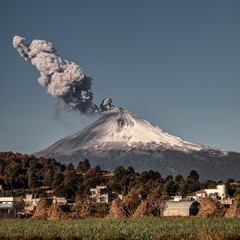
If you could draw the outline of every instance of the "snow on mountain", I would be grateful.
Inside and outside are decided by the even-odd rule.
[[[92,124],[78,132],[60,140],[48,148],[35,153],[34,155],[54,158],[59,161],[65,164],[72,162],[76,166],[79,162],[85,158],[89,159],[92,166],[98,165],[105,170],[114,170],[117,166],[121,165],[125,167],[132,166],[139,172],[152,169],[159,172],[164,175],[175,175],[179,174],[186,176],[193,169],[199,172],[202,179],[218,179],[222,180],[236,176],[240,177],[239,165],[240,161],[240,154],[224,150],[216,149],[185,141],[178,137],[168,134],[158,127],[153,125],[145,120],[126,110],[122,110],[118,112],[106,114]]]
[[[172,135],[168,134],[158,127],[153,125],[145,120],[144,120],[132,113],[124,110],[117,113],[110,113],[105,115],[93,124],[86,128],[74,134],[67,137],[62,140],[66,145],[67,141],[69,143],[67,147],[73,150],[80,148],[86,148],[93,147],[97,148],[110,147],[111,144],[114,144],[114,148],[123,147],[135,147],[141,145],[142,147],[154,149],[159,146],[163,146],[169,149],[183,149],[184,151],[199,150],[205,148],[204,146],[190,143]]]
[[[153,145],[169,145],[169,147],[186,147],[186,149],[191,149],[198,150],[202,149],[202,146],[197,145],[186,142],[177,137],[170,135],[162,130],[158,127],[153,125],[137,116],[132,113],[126,111],[122,111],[118,113],[110,116],[104,116],[101,120],[101,125],[97,125],[92,131],[96,132],[95,138],[91,141],[89,143],[93,142],[98,145],[102,143],[119,142],[124,143],[128,146],[135,146],[139,143],[153,143]]]

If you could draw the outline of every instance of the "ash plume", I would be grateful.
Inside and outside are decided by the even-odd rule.
[[[84,114],[90,114],[97,113],[101,114],[114,111],[118,111],[120,110],[112,105],[112,99],[108,98],[104,99],[99,107],[93,103],[93,95],[91,87],[92,83],[92,77],[86,76],[80,66],[67,60],[61,58],[59,54],[52,44],[43,40],[33,40],[31,44],[25,44],[25,38],[16,35],[13,39],[13,46],[25,60],[30,60],[33,65],[39,70],[40,76],[38,79],[39,84],[47,88],[47,92],[53,96],[62,100],[65,106],[71,109],[79,111]]]

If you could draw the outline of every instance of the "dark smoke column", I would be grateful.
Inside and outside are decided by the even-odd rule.
[[[93,103],[93,94],[91,88],[92,82],[92,78],[85,75],[80,67],[76,64],[72,62],[62,59],[52,44],[43,40],[33,40],[31,44],[25,44],[25,38],[16,35],[13,39],[13,45],[17,50],[21,56],[25,58],[25,60],[30,60],[33,65],[39,70],[41,76],[39,77],[38,82],[43,86],[47,88],[47,92],[51,94],[54,97],[61,99],[65,105],[69,108],[74,110],[78,110],[82,113],[85,114],[102,113],[108,111],[118,111],[118,108],[116,108],[108,102],[108,107],[101,111],[98,106]]]

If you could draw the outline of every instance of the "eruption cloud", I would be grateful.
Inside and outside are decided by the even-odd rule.
[[[13,39],[13,46],[26,61],[30,60],[33,65],[39,70],[41,76],[38,79],[39,84],[47,88],[47,92],[53,96],[62,100],[65,106],[71,109],[79,111],[84,114],[91,114],[96,113],[103,114],[109,112],[118,112],[119,108],[113,107],[111,98],[105,98],[100,105],[100,107],[93,103],[93,95],[91,87],[92,83],[92,78],[85,75],[80,66],[67,60],[62,59],[57,51],[52,44],[43,40],[33,40],[31,44],[25,44],[25,38],[16,35]]]

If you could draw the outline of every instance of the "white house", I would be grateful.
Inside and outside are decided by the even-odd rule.
[[[91,194],[91,198],[97,202],[98,203],[107,203],[111,202],[113,197],[112,194],[112,189],[106,186],[98,186],[95,188],[91,188],[90,190]]]
[[[33,212],[34,208],[35,207],[36,207],[39,202],[41,199],[42,198],[38,198],[38,196],[34,194],[26,194],[26,198],[24,199],[23,199],[25,203],[25,214],[29,214]]]
[[[2,185],[0,185],[0,218],[13,218],[17,216],[17,212],[20,211],[21,208],[23,208],[22,202],[22,198],[20,197],[5,197],[4,195],[4,191],[2,187]]]
[[[213,196],[221,199],[222,200],[226,198],[226,188],[225,184],[221,184],[223,185],[218,185],[217,184],[216,189],[202,189],[196,192],[195,192],[197,199],[201,198],[202,197],[209,196]]]

